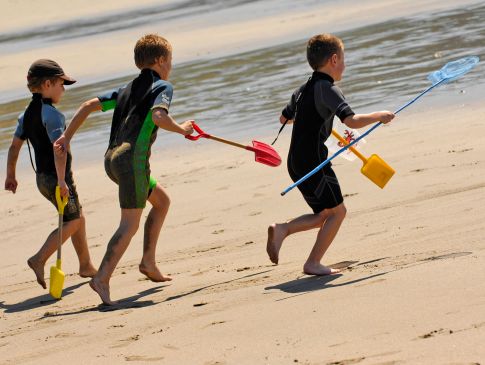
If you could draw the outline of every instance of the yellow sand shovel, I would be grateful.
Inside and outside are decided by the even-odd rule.
[[[64,209],[68,202],[68,198],[66,197],[61,198],[60,193],[60,189],[57,185],[55,194],[58,208],[59,220],[59,225],[58,229],[59,237],[56,265],[50,267],[50,285],[49,292],[52,297],[56,299],[61,299],[65,275],[61,268],[61,257],[62,237],[62,233],[63,219]]]
[[[384,187],[394,174],[395,170],[391,167],[383,160],[376,154],[372,154],[368,159],[364,156],[357,150],[353,146],[349,147],[349,148],[364,164],[360,172],[381,188],[385,188]],[[332,130],[332,135],[345,145],[350,143],[342,137],[334,130]]]

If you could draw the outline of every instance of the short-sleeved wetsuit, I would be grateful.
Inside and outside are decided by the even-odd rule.
[[[52,99],[43,99],[41,94],[34,93],[31,101],[24,113],[19,116],[16,130],[14,134],[17,138],[24,140],[29,140],[32,144],[34,151],[36,167],[36,180],[38,189],[53,205],[57,207],[55,195],[55,191],[57,184],[57,174],[55,166],[53,148],[53,142],[62,135],[65,128],[65,117],[52,105]],[[65,174],[65,180],[70,192],[68,203],[64,209],[64,221],[70,221],[79,218],[81,209],[71,169],[72,156],[68,151]]]
[[[328,152],[325,142],[331,133],[335,114],[342,121],[354,113],[346,101],[340,89],[334,85],[334,81],[329,75],[319,72],[314,72],[310,80],[295,91],[282,113],[285,118],[295,120],[293,128],[287,163],[288,171],[293,181],[297,181],[327,158]],[[326,209],[333,208],[344,202],[337,178],[329,163],[321,170],[300,184],[298,187],[307,203],[316,214]]]
[[[108,150],[105,155],[105,169],[108,175],[119,187],[119,199],[121,208],[126,209],[144,208],[149,194],[156,184],[156,180],[150,177],[150,170],[149,159],[151,152],[151,146],[156,138],[158,128],[152,120],[152,111],[160,107],[168,112],[174,90],[170,83],[161,79],[157,73],[149,69],[143,69],[138,77],[131,82],[125,87],[108,93],[99,97],[103,111],[114,109]]]

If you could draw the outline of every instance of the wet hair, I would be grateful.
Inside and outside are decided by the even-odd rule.
[[[135,46],[134,51],[134,58],[136,66],[140,69],[146,68],[151,66],[155,63],[158,58],[162,57],[163,59],[167,59],[172,52],[172,48],[169,42],[164,38],[156,34],[146,34],[138,40]]]
[[[57,81],[61,80],[61,78],[57,76],[43,77],[38,77],[28,76],[27,79],[27,86],[30,91],[34,93],[35,92],[40,92],[42,84],[48,80],[52,83],[56,83]]]
[[[330,34],[321,34],[313,36],[308,42],[307,45],[307,60],[309,64],[313,70],[317,70],[319,67],[324,66],[333,54],[338,54],[344,50],[344,46],[342,40],[335,36]]]

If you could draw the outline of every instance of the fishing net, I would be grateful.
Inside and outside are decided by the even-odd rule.
[[[455,80],[459,77],[470,71],[479,61],[479,57],[475,56],[471,56],[447,63],[446,65],[439,70],[433,72],[428,75],[428,79],[434,84],[442,81],[445,83]]]

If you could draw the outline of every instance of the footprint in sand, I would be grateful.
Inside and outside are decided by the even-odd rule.
[[[361,357],[359,358],[349,359],[343,360],[327,363],[327,365],[347,365],[356,364],[361,362],[366,359],[364,358],[366,357]]]
[[[202,328],[207,328],[217,325],[226,323],[226,321],[213,321],[213,322],[209,324]]]
[[[125,347],[132,343],[137,341],[140,339],[140,335],[136,334],[137,335],[134,335],[125,339],[124,339],[117,341],[122,343],[120,343],[109,347],[112,348],[118,348]]]
[[[199,303],[193,304],[194,307],[199,307],[204,306],[210,303],[206,302],[201,302]]]
[[[437,329],[439,330],[434,330],[418,337],[421,339],[426,339],[434,336],[440,334],[447,334],[445,333],[451,334],[454,332],[451,330]]]
[[[472,252],[457,252],[453,253],[447,254],[442,255],[434,256],[423,259],[420,261],[431,261],[444,259],[455,258],[465,256],[472,254]]]
[[[159,361],[164,359],[164,357],[151,357],[143,356],[133,355],[131,356],[125,356],[125,360],[128,361],[145,361],[152,362]]]

